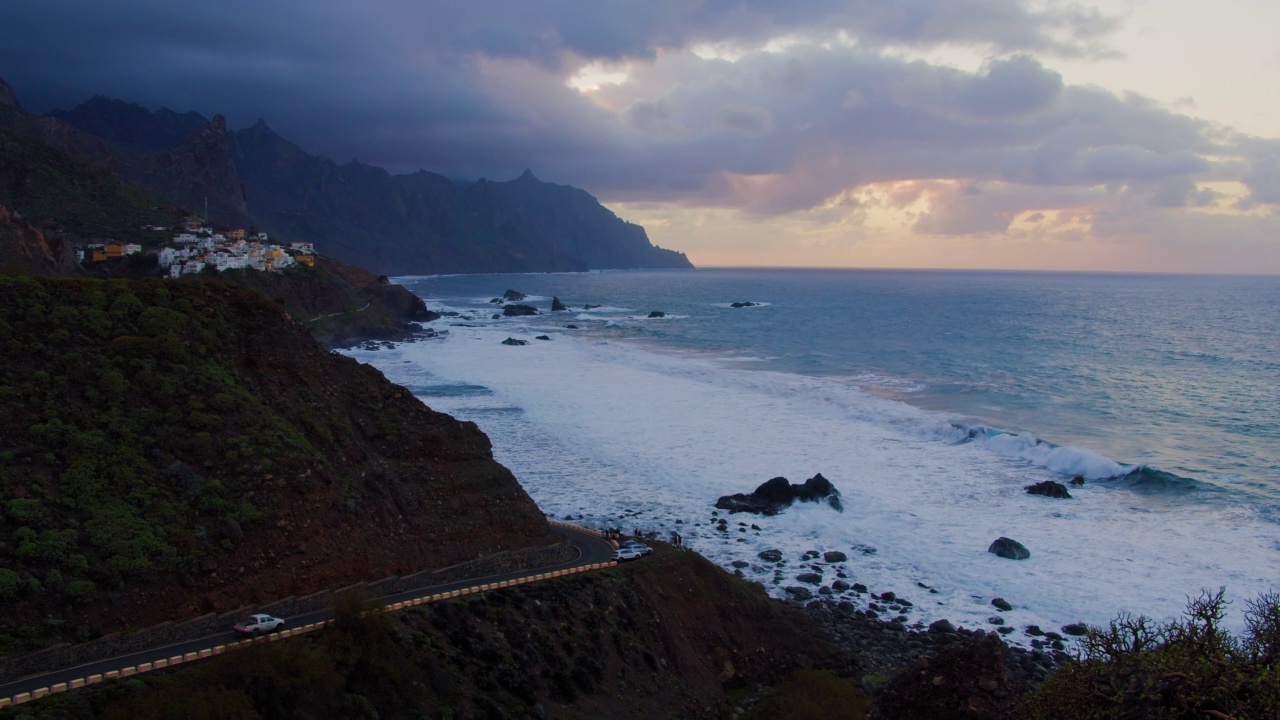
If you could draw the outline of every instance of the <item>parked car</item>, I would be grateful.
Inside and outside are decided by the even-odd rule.
[[[621,547],[624,548],[630,549],[642,555],[646,555],[654,552],[650,546],[634,540],[622,542]]]
[[[613,551],[612,559],[619,562],[638,559],[642,557],[642,553],[630,548],[623,547]]]
[[[277,631],[284,628],[285,620],[265,614],[256,614],[250,616],[247,620],[237,623],[233,626],[233,630],[243,635],[255,635]]]

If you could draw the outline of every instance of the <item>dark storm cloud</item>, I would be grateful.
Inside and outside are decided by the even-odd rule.
[[[781,213],[809,208],[846,189],[870,183],[927,178],[958,178],[1056,190],[1036,193],[1037,200],[1078,201],[1070,189],[1095,184],[1130,184],[1154,205],[1194,204],[1196,182],[1223,148],[1203,124],[1137,97],[1066,85],[1042,57],[1101,54],[1116,20],[1073,4],[988,0],[826,0],[788,4],[750,0],[688,0],[423,3],[419,0],[386,0],[374,3],[228,0],[224,2],[47,0],[0,4],[0,74],[17,88],[21,102],[37,111],[70,107],[97,92],[173,110],[225,114],[234,128],[261,118],[309,151],[405,171],[423,167],[459,178],[510,178],[529,166],[545,179],[582,186],[608,199],[659,200]],[[920,230],[977,232],[999,227],[1032,200],[987,191],[979,195],[955,195],[948,222],[926,219]],[[1239,162],[1256,202],[1276,202],[1280,192],[1274,156],[1241,149]],[[901,58],[901,49],[976,48],[993,57],[976,73]],[[625,64],[628,82],[585,95],[565,82],[590,61]],[[715,47],[720,59],[691,49]]]

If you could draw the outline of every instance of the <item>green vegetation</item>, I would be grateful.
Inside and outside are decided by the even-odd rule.
[[[5,118],[0,116],[0,204],[20,213],[34,226],[44,231],[64,233],[79,239],[102,238],[146,244],[154,244],[168,238],[172,233],[157,233],[141,229],[145,225],[173,226],[179,222],[182,214],[178,208],[108,172],[72,158],[44,144],[4,128]]]
[[[1221,590],[1191,599],[1182,618],[1161,625],[1143,617],[1120,616],[1103,629],[1092,629],[1084,639],[1081,659],[1062,668],[1027,700],[1032,716],[1040,720],[1105,720],[1127,718],[1275,718],[1280,705],[1280,594],[1270,592],[1246,604],[1246,634],[1240,639],[1219,627],[1227,606]]]
[[[867,717],[867,701],[853,683],[827,670],[801,669],[743,716],[745,720],[808,720],[814,718],[822,718],[830,720],[861,720]]]
[[[20,651],[60,638],[68,631],[39,620],[157,575],[183,576],[234,549],[244,530],[272,514],[280,504],[282,483],[263,482],[272,473],[302,473],[324,460],[308,438],[338,434],[323,411],[306,428],[267,404],[243,367],[245,323],[263,315],[279,316],[269,301],[219,283],[64,279],[0,276],[0,518],[0,597],[7,605],[0,623],[0,653]]]

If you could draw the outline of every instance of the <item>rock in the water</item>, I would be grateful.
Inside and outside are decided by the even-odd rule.
[[[941,619],[936,621],[935,621],[928,626],[928,631],[936,633],[947,633],[956,631],[954,626],[948,619]]]
[[[656,311],[652,311],[648,314],[648,318],[661,318],[666,316],[665,312],[654,310]]]
[[[1058,498],[1069,499],[1072,497],[1065,486],[1058,482],[1046,480],[1042,482],[1031,485],[1024,488],[1028,494],[1040,495],[1053,498]]]
[[[822,583],[822,575],[818,573],[809,572],[797,575],[796,580],[807,584],[818,585]]]
[[[560,300],[557,295],[553,297],[551,308],[552,312],[563,311],[569,310]]]
[[[743,301],[741,302],[733,302],[731,305],[732,308],[736,308],[753,307],[757,305],[757,303],[749,301]]]
[[[540,335],[535,337],[536,340],[549,341],[552,339],[549,336],[545,335]]]
[[[1001,557],[1017,560],[1026,559],[1030,557],[1030,553],[1028,549],[1020,543],[1007,537],[999,537],[988,547],[988,552],[993,553]]]
[[[998,597],[991,600],[991,605],[1002,611],[1012,611],[1012,605],[1003,598]]]
[[[757,554],[759,558],[768,562],[780,562],[783,558],[783,554],[781,550],[775,549],[767,549]]]
[[[1085,479],[1082,475],[1078,475],[1073,477],[1071,481],[1070,481],[1072,485],[1081,486],[1085,485]]]
[[[567,324],[569,325],[565,325],[566,329],[579,329],[579,327],[573,324]]]
[[[868,588],[864,585],[860,583],[855,583],[851,586],[853,590],[858,593],[868,593]]]
[[[503,315],[508,317],[517,316],[529,316],[538,314],[537,309],[532,306],[520,304],[509,304],[503,307]]]
[[[508,337],[508,338],[503,341],[502,340],[502,344],[510,346],[521,346],[528,345],[528,341]]]
[[[813,593],[807,588],[799,586],[789,586],[784,588],[785,592],[797,600],[807,600],[813,598]]]
[[[1074,623],[1062,626],[1062,630],[1066,635],[1075,636],[1083,636],[1088,633],[1088,629],[1084,624],[1078,623]]]
[[[526,299],[526,295],[518,291],[511,289],[509,289],[504,293],[503,298],[508,301],[518,301]]]
[[[1004,625],[1005,621],[1003,617],[997,616],[992,616],[987,619],[989,623],[997,626]]]
[[[746,561],[740,560],[736,560],[731,563],[733,567],[738,568],[745,568],[749,566],[749,563]]]
[[[836,580],[830,585],[835,591],[842,592],[850,588],[850,584],[843,580]]]
[[[494,298],[489,301],[489,302],[493,304],[500,304],[504,301],[500,298]]]
[[[732,513],[741,512],[748,512],[766,515],[775,515],[797,500],[804,502],[816,502],[825,499],[830,506],[838,511],[843,511],[839,492],[822,474],[818,474],[801,485],[792,484],[785,477],[776,477],[762,484],[751,494],[739,493],[719,498],[716,503],[717,508],[728,510]]]
[[[832,563],[843,562],[847,561],[847,556],[845,553],[838,551],[827,551],[822,554],[825,562]]]
[[[584,306],[584,310],[588,310],[596,309],[602,307],[601,305],[585,304]]]

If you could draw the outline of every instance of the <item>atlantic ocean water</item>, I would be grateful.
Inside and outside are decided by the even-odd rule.
[[[1280,278],[1056,273],[702,269],[564,274],[410,277],[395,279],[449,316],[433,323],[441,338],[347,352],[409,388],[431,407],[479,424],[492,440],[495,453],[548,514],[592,526],[681,533],[687,546],[784,597],[799,573],[819,571],[827,588],[838,578],[909,599],[908,623],[947,618],[961,626],[994,628],[989,619],[1000,616],[1017,643],[1030,623],[1052,630],[1067,622],[1105,623],[1121,611],[1166,619],[1182,610],[1188,596],[1223,586],[1234,604],[1226,625],[1240,628],[1244,600],[1280,585]],[[845,510],[800,503],[774,517],[728,515],[713,508],[718,496],[747,491],[777,475],[799,483],[817,473],[829,478],[841,492]],[[506,318],[493,300],[510,288],[526,293],[538,316]],[[1078,475],[1069,500],[1027,495],[1023,487],[1046,479],[1066,483]],[[986,552],[1000,535],[1029,547],[1031,558],[1015,562]],[[807,550],[844,552],[849,560],[832,564],[801,559]],[[868,596],[834,590],[833,595],[866,608]],[[759,559],[764,549],[783,550],[783,566]],[[989,604],[997,596],[1015,606],[1003,614]],[[551,313],[551,297],[558,296],[571,311]]]

